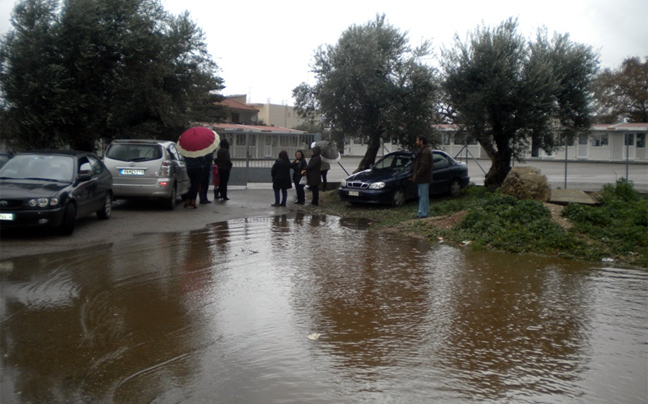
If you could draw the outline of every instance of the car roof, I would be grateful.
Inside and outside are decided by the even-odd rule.
[[[402,154],[407,155],[411,155],[415,153],[413,151],[405,150],[396,150],[398,151],[391,152],[387,154],[384,155],[386,156],[391,155]],[[447,155],[447,153],[446,152],[442,150],[432,149],[433,154],[434,153],[438,153]]]
[[[34,150],[26,151],[18,153],[18,155],[38,154],[41,155],[59,155],[70,156],[74,157],[86,155],[95,155],[95,153],[85,151],[64,149],[43,149],[41,150]]]
[[[111,144],[119,143],[117,144],[148,144],[163,145],[165,146],[169,144],[175,144],[175,142],[167,140],[144,139],[116,139],[111,142]]]

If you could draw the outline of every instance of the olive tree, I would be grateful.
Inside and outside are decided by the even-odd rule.
[[[15,6],[12,16],[13,29],[3,37],[0,43],[0,79],[4,125],[3,138],[9,139],[15,148],[69,147],[92,151],[99,139],[109,140],[116,137],[152,137],[174,139],[194,119],[200,118],[202,110],[214,115],[212,109],[204,107],[214,102],[211,92],[222,88],[222,79],[215,75],[217,67],[206,50],[203,33],[190,19],[188,13],[172,16],[155,0],[68,0],[61,4],[54,0],[24,0]]]
[[[481,26],[471,33],[467,41],[463,42],[456,36],[453,48],[443,50],[441,62],[444,74],[443,90],[453,113],[451,119],[464,128],[485,150],[492,162],[491,167],[485,178],[485,185],[491,189],[499,188],[510,170],[512,159],[522,159],[532,143],[534,147],[550,150],[554,147],[552,134],[558,126],[569,134],[589,127],[589,105],[591,101],[591,84],[598,65],[597,57],[588,46],[572,43],[567,35],[555,35],[550,40],[544,30],[540,30],[535,41],[529,41],[517,33],[517,21],[509,19],[495,28]]]
[[[427,41],[415,48],[410,47],[407,35],[387,23],[383,14],[363,26],[353,25],[344,32],[336,44],[320,47],[315,53],[312,71],[317,79],[314,86],[303,83],[293,90],[296,111],[303,117],[311,117],[333,133],[347,137],[359,137],[368,142],[368,147],[358,169],[362,169],[374,163],[382,142],[395,139],[402,145],[412,144],[416,136],[431,134],[435,116],[435,105],[438,86],[433,68],[424,63],[426,57],[430,55],[430,46]]]
[[[642,61],[637,57],[631,57],[624,60],[619,68],[614,70],[606,69],[595,79],[596,97],[598,108],[598,114],[597,119],[602,123],[615,123],[624,121],[644,123],[648,121],[648,56]]]

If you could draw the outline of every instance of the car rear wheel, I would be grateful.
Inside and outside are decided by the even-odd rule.
[[[96,212],[97,217],[102,220],[106,220],[110,217],[112,209],[112,196],[110,192],[108,192],[104,200],[104,203],[101,209]]]
[[[449,188],[449,192],[450,196],[455,197],[459,196],[461,192],[461,184],[459,179],[454,179],[451,183]]]
[[[61,235],[69,235],[73,234],[76,217],[76,208],[73,203],[69,203],[66,207],[63,218],[62,222],[58,230]]]
[[[165,205],[166,209],[170,210],[174,210],[176,206],[177,197],[177,193],[175,183],[172,189],[171,194],[169,198],[165,200]]]
[[[397,188],[393,193],[392,195],[391,204],[396,207],[404,205],[405,201],[406,201],[405,192],[403,188]]]

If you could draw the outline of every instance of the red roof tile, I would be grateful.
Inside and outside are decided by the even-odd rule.
[[[223,105],[231,109],[237,110],[254,111],[258,112],[258,109],[255,108],[245,104],[233,100],[227,99],[226,99],[219,103],[215,103],[218,105]]]

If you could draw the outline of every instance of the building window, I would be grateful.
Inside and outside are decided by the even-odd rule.
[[[556,135],[552,135],[554,139],[556,147],[557,146],[561,146],[559,147],[565,146],[565,142],[567,146],[574,146],[575,142],[575,135],[559,134],[554,134]]]
[[[646,146],[646,134],[644,133],[638,133],[637,136],[636,143],[636,147],[639,148],[645,148]]]
[[[628,133],[624,135],[625,141],[624,145],[627,146],[633,146],[634,144],[634,134],[632,133]]]
[[[592,147],[607,147],[608,145],[608,134],[606,133],[604,134],[595,134],[591,135],[591,143]]]
[[[235,138],[236,142],[236,145],[241,146],[246,144],[246,136],[243,134],[236,134]]]
[[[466,133],[456,133],[454,136],[454,144],[457,145],[477,145],[478,143],[476,139]]]

